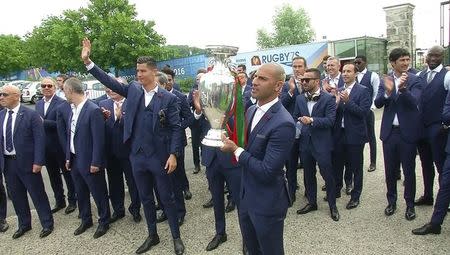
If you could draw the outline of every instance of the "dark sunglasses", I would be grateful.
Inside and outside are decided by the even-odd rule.
[[[301,77],[300,82],[309,82],[311,80],[316,80],[320,78],[302,78]]]
[[[359,61],[354,61],[354,64],[361,64],[363,62]]]
[[[51,88],[54,86],[51,84],[41,84],[41,88]]]

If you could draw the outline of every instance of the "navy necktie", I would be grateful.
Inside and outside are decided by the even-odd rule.
[[[8,112],[8,117],[6,125],[6,150],[9,152],[11,152],[13,149],[12,128],[12,116],[13,112],[14,111],[10,110]]]

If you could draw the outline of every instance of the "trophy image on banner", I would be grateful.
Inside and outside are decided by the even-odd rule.
[[[207,54],[212,58],[208,64],[213,68],[209,72],[202,76],[199,85],[200,100],[202,105],[203,112],[210,123],[211,127],[202,141],[202,144],[211,147],[222,147],[223,145],[221,135],[225,132],[224,127],[233,98],[233,88],[235,83],[235,79],[230,70],[231,64],[229,57],[237,54],[238,48],[231,46],[214,45],[206,47]]]

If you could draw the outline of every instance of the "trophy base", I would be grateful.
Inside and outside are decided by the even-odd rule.
[[[211,147],[217,147],[219,148],[224,146],[224,144],[222,141],[222,137],[221,137],[224,132],[223,130],[217,129],[210,129],[207,133],[207,134],[201,142],[203,145]]]

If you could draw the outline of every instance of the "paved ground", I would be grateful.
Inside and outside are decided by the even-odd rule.
[[[297,215],[295,210],[306,204],[306,199],[301,195],[305,192],[302,186],[298,192],[296,204],[289,210],[285,225],[285,246],[286,254],[445,254],[450,254],[450,221],[448,216],[444,223],[441,235],[434,235],[422,237],[411,235],[411,229],[418,227],[429,221],[433,207],[416,207],[417,218],[410,223],[404,219],[405,204],[402,199],[403,187],[399,180],[399,193],[398,210],[396,214],[387,218],[383,212],[386,205],[384,175],[383,169],[381,143],[378,143],[378,169],[373,173],[364,172],[364,185],[360,207],[351,211],[344,209],[349,197],[345,195],[337,201],[342,220],[336,223],[330,219],[328,207],[322,199],[324,192],[319,192],[319,210],[305,215]],[[11,238],[17,226],[12,204],[8,202],[8,210],[10,229],[5,233],[0,233],[0,254],[132,254],[145,239],[147,233],[144,221],[138,224],[134,223],[130,215],[111,225],[111,230],[104,236],[96,241],[92,238],[96,225],[80,236],[73,236],[73,232],[79,224],[76,214],[66,215],[62,212],[55,214],[55,231],[44,240],[38,237],[41,228],[35,212],[33,210],[33,230],[16,241]],[[207,253],[204,249],[214,234],[214,221],[212,209],[203,209],[201,205],[210,197],[207,189],[204,169],[197,175],[192,174],[191,151],[189,146],[186,153],[186,166],[193,196],[192,200],[187,201],[188,212],[185,223],[181,228],[182,237],[186,247],[186,254],[240,254],[241,241],[236,212],[227,214],[227,224],[228,241],[220,246],[217,250]],[[173,254],[173,247],[167,222],[157,225],[161,243],[149,251],[148,254]],[[421,168],[417,168],[417,196],[422,194]],[[47,175],[44,170],[46,185],[52,206],[54,202]],[[379,127],[381,112],[377,110],[375,126]],[[299,183],[303,183],[303,171],[299,170]],[[366,146],[366,159],[365,170],[368,165],[368,146]],[[323,184],[320,177],[318,186]]]

